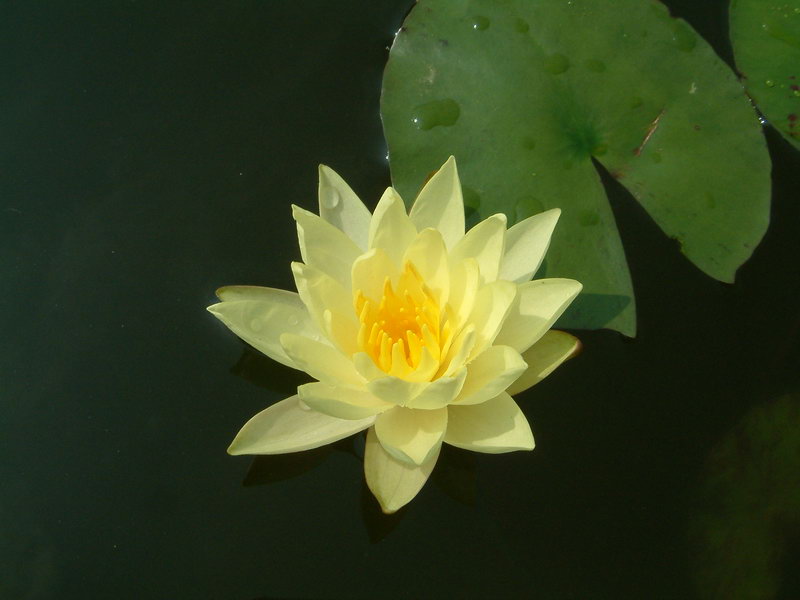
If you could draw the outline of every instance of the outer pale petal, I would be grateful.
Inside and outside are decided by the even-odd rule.
[[[369,236],[369,248],[383,248],[387,254],[396,264],[400,266],[405,251],[417,235],[417,230],[407,215],[402,199],[393,188],[387,188],[377,205],[370,223]]]
[[[460,448],[487,453],[501,453],[519,450],[532,450],[534,446],[533,436],[526,418],[512,398],[505,392],[481,404],[465,406],[451,405],[448,409],[448,425],[444,441]]]
[[[501,264],[499,278],[520,283],[530,280],[539,268],[549,246],[551,236],[560,215],[560,209],[555,208],[532,216],[518,223],[510,228],[507,233],[505,254]]]
[[[343,351],[351,355],[356,350],[358,327],[349,286],[346,290],[340,283],[322,271],[311,266],[300,263],[292,263],[292,270],[299,295],[317,326],[333,342]],[[330,312],[330,316],[325,315]]]
[[[219,289],[218,296],[225,298],[245,298],[250,297],[259,299],[225,301],[208,307],[209,311],[222,321],[227,327],[243,340],[276,361],[296,369],[302,368],[287,355],[280,343],[280,336],[284,333],[292,333],[307,337],[320,336],[319,330],[314,324],[300,298],[296,293],[270,288],[262,288],[248,287],[247,290],[232,287]]]
[[[441,232],[447,248],[451,248],[464,236],[465,226],[465,221],[462,191],[458,175],[455,158],[451,156],[423,187],[413,205],[410,212],[410,217],[417,229],[434,228]]]
[[[435,410],[417,410],[400,407],[396,407],[383,413],[376,418],[375,425],[375,431],[380,442],[384,449],[396,459],[419,465],[426,463],[439,448],[447,425],[447,407]]]
[[[467,373],[466,369],[462,368],[450,377],[442,377],[432,382],[406,405],[410,408],[428,410],[438,409],[448,405],[457,397],[463,386]]]
[[[371,380],[366,387],[372,394],[384,401],[400,406],[404,406],[410,402],[431,384],[427,381],[420,382],[416,381],[411,381],[392,376],[385,376]]]
[[[279,454],[306,450],[322,446],[341,439],[365,429],[373,423],[374,417],[357,420],[343,420],[301,407],[298,396],[292,396],[265,409],[250,419],[238,433],[228,449],[228,453],[233,455],[250,454]]]
[[[449,292],[449,263],[448,256],[441,233],[436,230],[428,228],[421,231],[407,249],[403,262],[410,261],[417,270],[428,288],[433,291],[440,305],[444,306],[447,301]]]
[[[279,340],[286,353],[297,366],[317,380],[334,385],[342,384],[363,387],[365,380],[355,369],[352,362],[338,350],[326,344],[301,336],[290,334],[282,334]]]
[[[520,354],[512,348],[508,346],[495,345],[485,350],[467,365],[467,377],[463,387],[461,393],[454,403],[458,405],[468,405],[482,403],[495,397],[502,392],[518,378],[526,369],[527,365]]]
[[[474,258],[478,263],[482,280],[486,282],[497,280],[501,260],[504,253],[507,218],[504,214],[496,214],[477,224],[456,244],[451,253],[451,259],[456,263],[468,258]]]
[[[556,330],[550,330],[543,335],[541,339],[528,349],[522,356],[528,364],[528,369],[515,381],[508,387],[507,393],[512,395],[522,392],[536,384],[547,376],[566,360],[573,357],[579,352],[581,344],[579,340],[568,333]]]
[[[508,281],[499,280],[482,286],[477,292],[473,309],[468,321],[475,326],[475,343],[471,357],[476,356],[492,343],[500,330],[517,294],[517,285]],[[498,344],[506,343],[498,341]]]
[[[519,286],[517,299],[511,307],[502,328],[495,341],[496,344],[508,345],[520,352],[524,352],[539,339],[553,324],[580,292],[583,285],[572,279],[543,279],[528,282]]]
[[[298,396],[304,403],[312,409],[330,416],[345,419],[361,419],[378,414],[394,406],[394,405],[382,401],[365,390],[351,387],[335,386],[318,382],[298,386]]]
[[[358,246],[342,231],[316,215],[293,205],[293,215],[297,225],[299,245],[303,262],[325,273],[337,281],[346,289],[350,290],[351,271],[354,260],[362,253]]]
[[[369,227],[371,216],[370,212],[348,185],[336,172],[324,165],[319,165],[319,204],[320,216],[328,222],[342,231],[360,248],[365,251],[368,247]]]
[[[383,448],[376,435],[374,428],[369,428],[367,435],[364,459],[364,466],[367,485],[378,501],[384,514],[390,514],[395,512],[414,498],[424,485],[433,469],[439,454],[440,445],[427,461],[419,466],[395,459]]]

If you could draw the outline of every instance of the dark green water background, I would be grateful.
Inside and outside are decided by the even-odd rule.
[[[258,459],[228,457],[224,450],[241,425],[258,410],[290,394],[301,378],[249,350],[204,310],[219,285],[248,283],[292,289],[289,261],[299,258],[289,205],[316,208],[316,166],[322,161],[339,171],[372,207],[389,180],[378,108],[381,73],[393,35],[411,3],[407,1],[312,2],[8,2],[0,5],[0,332],[0,598],[47,599],[358,597],[692,598],[799,597],[800,374],[798,292],[800,156],[769,129],[766,134],[774,164],[773,224],[733,287],[708,279],[686,261],[621,187],[608,183],[637,289],[640,337],[631,342],[611,332],[579,332],[586,351],[520,399],[538,440],[535,452],[488,457],[452,450],[443,454],[434,478],[405,512],[384,518],[363,485],[359,440],[296,456]],[[667,1],[730,61],[724,1]]]

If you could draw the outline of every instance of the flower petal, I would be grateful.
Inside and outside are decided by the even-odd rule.
[[[455,246],[451,252],[451,258],[455,261],[462,261],[468,258],[475,258],[478,264],[482,281],[489,282],[497,279],[500,266],[504,251],[507,219],[504,214],[496,214],[479,223],[469,230],[466,234]]]
[[[438,409],[448,405],[458,396],[464,384],[467,373],[466,369],[462,368],[452,376],[439,378],[432,382],[426,387],[415,397],[407,403],[408,408],[424,410],[429,410]]]
[[[480,285],[480,271],[477,260],[473,258],[469,258],[460,262],[452,263],[450,277],[450,293],[448,299],[449,306],[452,310],[453,325],[455,329],[460,329],[467,321],[474,306],[475,298]]]
[[[289,333],[280,336],[280,342],[287,355],[298,367],[319,381],[333,385],[351,385],[359,387],[363,386],[365,382],[363,377],[356,371],[351,360],[335,348],[315,340]]]
[[[225,298],[243,298],[250,297],[259,299],[225,301],[209,306],[208,310],[224,323],[227,327],[243,340],[276,361],[296,369],[301,369],[286,353],[279,342],[282,333],[292,333],[306,337],[320,336],[320,332],[313,322],[304,304],[296,293],[270,288],[258,288],[251,286],[244,290],[245,285],[218,289],[218,296]]]
[[[425,389],[431,383],[427,381],[412,381],[392,376],[384,376],[370,381],[366,386],[371,393],[385,402],[389,402],[398,406],[405,406]]]
[[[549,245],[553,231],[560,215],[560,209],[555,208],[532,216],[516,224],[509,229],[506,236],[505,254],[501,264],[499,278],[520,283],[528,281],[536,272],[541,264]]]
[[[398,268],[382,248],[373,248],[356,259],[352,267],[352,293],[354,298],[359,290],[363,293],[365,297],[375,302],[379,302],[383,295],[385,278],[389,276],[390,282],[395,285],[399,273]]]
[[[487,453],[501,453],[519,450],[532,450],[534,446],[533,436],[526,418],[515,402],[507,393],[503,392],[494,398],[480,404],[464,406],[452,405],[448,407],[448,423],[444,441],[460,448]]]
[[[518,378],[526,369],[527,365],[520,354],[509,346],[495,345],[485,350],[467,365],[467,375],[466,380],[459,396],[453,403],[459,405],[469,405],[481,403],[493,398],[502,392]]]
[[[441,232],[445,243],[448,249],[453,247],[464,235],[465,227],[465,217],[462,192],[455,159],[451,156],[437,172],[433,175],[420,192],[410,211],[410,218],[418,230],[433,228]]]
[[[496,344],[511,346],[519,352],[523,352],[540,339],[581,291],[583,285],[572,279],[542,279],[528,282],[519,286],[517,297],[511,308],[500,332],[495,340]]]
[[[322,218],[345,233],[362,250],[368,249],[369,229],[371,215],[368,209],[342,178],[335,171],[324,165],[319,165],[319,213]]]
[[[476,294],[474,307],[467,322],[475,325],[475,344],[470,357],[475,357],[494,341],[504,322],[517,294],[517,285],[508,281],[498,280],[487,284],[480,288]],[[506,342],[496,342],[501,345]]]
[[[375,432],[383,448],[396,459],[418,465],[424,464],[439,449],[447,424],[447,408],[432,410],[417,410],[401,407],[396,407],[379,415],[375,421]]]
[[[351,273],[353,262],[362,252],[359,248],[345,233],[316,215],[293,205],[293,216],[297,224],[298,238],[303,262],[325,273],[341,284],[346,289],[350,289]]]
[[[298,395],[301,400],[312,409],[330,416],[345,419],[361,419],[378,414],[394,406],[394,405],[382,401],[365,390],[346,386],[335,386],[319,382],[315,382],[298,386]]]
[[[363,430],[371,425],[375,416],[357,420],[338,419],[315,411],[302,408],[298,396],[295,395],[277,403],[258,413],[245,424],[236,436],[228,449],[228,453],[233,455],[250,454],[277,454],[301,451],[319,447],[344,438]]]
[[[345,353],[349,355],[357,350],[358,324],[352,302],[352,298],[349,288],[345,289],[340,283],[322,271],[309,265],[295,262],[292,266],[292,270],[299,295],[320,330]],[[326,317],[326,312],[332,315]]]
[[[565,332],[557,330],[549,330],[541,338],[522,355],[528,366],[527,370],[507,388],[507,394],[514,395],[528,389],[546,377],[566,360],[573,357],[580,351],[581,343],[577,338]]]
[[[436,463],[439,453],[440,445],[425,463],[419,466],[395,459],[385,450],[379,441],[373,427],[369,429],[367,434],[364,458],[364,466],[367,485],[380,504],[382,511],[387,515],[395,512],[414,498],[425,484]]]
[[[449,262],[447,252],[440,232],[429,228],[421,231],[407,249],[402,264],[409,261],[413,264],[427,287],[433,292],[440,306],[444,306],[447,301],[449,290]]]
[[[402,200],[393,188],[387,188],[376,207],[370,223],[369,236],[369,248],[383,248],[391,260],[400,266],[405,251],[417,235],[417,231],[407,214]]]

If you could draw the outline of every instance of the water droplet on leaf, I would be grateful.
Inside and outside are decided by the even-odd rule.
[[[488,29],[490,24],[490,20],[486,17],[482,16],[476,16],[472,18],[472,28],[475,30],[482,31]]]
[[[453,99],[443,99],[422,104],[415,107],[412,113],[412,121],[417,128],[421,130],[429,130],[438,126],[451,126],[455,124],[460,115],[460,107]]]
[[[564,73],[569,69],[570,65],[568,58],[562,54],[556,53],[547,57],[544,62],[544,67],[547,72],[556,75]]]
[[[543,212],[545,208],[541,201],[537,198],[531,195],[529,196],[524,196],[518,200],[515,206],[515,217],[517,223],[535,214]]]
[[[529,25],[526,21],[521,18],[517,18],[515,21],[515,30],[521,33],[525,33],[529,31]]]

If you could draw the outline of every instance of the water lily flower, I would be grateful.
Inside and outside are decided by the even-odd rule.
[[[534,449],[534,438],[525,416],[511,396],[538,383],[578,349],[579,340],[564,332],[549,329],[580,291],[581,283],[570,279],[531,279],[541,264],[560,213],[557,208],[529,217],[507,229],[504,214],[495,214],[465,232],[464,204],[455,160],[451,157],[427,182],[408,213],[397,191],[388,187],[372,214],[344,181],[327,166],[319,169],[319,216],[293,205],[302,261],[291,264],[298,293],[265,287],[231,286],[217,290],[220,302],[208,308],[240,338],[276,361],[309,374],[316,381],[299,386],[296,394],[263,410],[246,423],[227,450],[231,454],[278,454],[316,448],[367,429],[364,462],[367,483],[386,514],[398,510],[419,492],[433,469],[443,443],[488,454]]]

